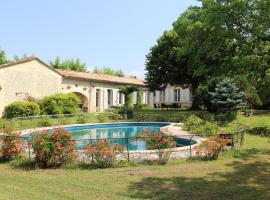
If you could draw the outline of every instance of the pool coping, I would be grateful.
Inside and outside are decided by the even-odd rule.
[[[165,126],[160,128],[160,131],[164,133],[165,134],[170,135],[176,138],[182,138],[187,139],[187,136],[192,136],[192,140],[196,141],[196,143],[195,144],[182,147],[177,147],[170,149],[171,152],[175,152],[190,151],[198,144],[202,141],[206,139],[205,138],[192,134],[182,129],[183,123],[165,122],[112,122],[110,123],[93,123],[77,124],[63,125],[47,127],[43,127],[26,129],[17,132],[21,132],[21,136],[35,132],[39,131],[43,131],[52,129],[63,128],[73,127],[86,126],[99,125],[114,124],[118,124],[147,123],[158,124],[162,123],[167,124],[169,124]],[[133,151],[129,151],[129,155],[136,154],[145,154],[158,153],[158,150],[131,150]],[[78,150],[79,152],[84,150]]]

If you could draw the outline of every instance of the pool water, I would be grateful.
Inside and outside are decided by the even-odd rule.
[[[120,124],[101,124],[97,125],[81,126],[69,127],[66,129],[72,133],[72,137],[76,142],[78,149],[83,149],[84,146],[91,143],[94,143],[100,139],[109,139],[112,144],[119,144],[131,150],[147,150],[147,146],[146,142],[135,138],[139,135],[145,133],[144,130],[148,128],[148,132],[160,132],[160,128],[168,125],[168,123],[124,123]],[[190,144],[190,140],[181,139],[177,138],[176,141],[177,146],[185,146]]]
[[[147,146],[146,142],[137,138],[140,134],[144,134],[146,129],[148,129],[148,132],[160,132],[160,128],[169,125],[168,123],[120,123],[118,124],[103,124],[91,125],[77,126],[65,127],[66,130],[72,133],[72,139],[76,141],[77,149],[82,150],[85,145],[91,144],[95,144],[98,140],[102,139],[106,139],[110,140],[111,144],[118,144],[125,147],[129,150],[147,150]],[[186,139],[179,138],[175,138],[176,145],[177,147],[186,146],[197,143],[195,141]],[[25,139],[29,139],[30,135],[25,135]]]
[[[86,145],[92,142],[93,143],[100,139],[109,139],[112,144],[119,144],[126,147],[128,143],[128,150],[146,150],[147,146],[145,142],[134,138],[140,135],[138,134],[143,134],[145,129],[147,128],[149,132],[159,132],[161,127],[168,125],[167,123],[124,123],[122,124],[107,124],[95,125],[70,127],[66,129],[72,133],[72,138],[76,141],[78,149],[82,149]]]

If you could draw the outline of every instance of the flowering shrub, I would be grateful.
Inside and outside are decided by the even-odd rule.
[[[43,131],[39,133],[32,136],[31,142],[35,156],[36,161],[39,167],[42,168],[59,167],[68,162],[75,160],[77,156],[77,151],[75,146],[75,142],[71,140],[71,133],[70,133],[63,129],[56,129],[58,130],[54,130],[51,132],[47,131]]]
[[[170,137],[160,132],[157,132],[149,133],[147,128],[143,131],[147,133],[141,134],[140,133],[139,137],[144,139],[147,143],[149,149],[158,150],[158,163],[161,164],[165,164],[168,162],[171,152],[171,148],[177,147],[176,146],[176,144],[172,137]]]
[[[12,132],[12,130],[10,129],[5,129],[4,131],[4,135],[0,136],[0,161],[9,161],[13,159],[19,158],[23,150],[22,145],[23,147],[23,142],[20,137],[20,134],[16,132]]]
[[[225,148],[229,141],[226,138],[222,137],[215,136],[211,136],[194,147],[193,149],[195,152],[196,156],[202,157],[208,160],[216,160],[220,154]]]
[[[113,166],[113,165],[116,160],[116,155],[120,154],[124,151],[124,147],[120,145],[116,144],[117,145],[111,145],[110,141],[105,139],[101,140],[100,140],[95,144],[90,144],[84,147],[84,152],[87,157],[91,158],[93,163],[97,165],[95,166],[102,167],[109,167]]]

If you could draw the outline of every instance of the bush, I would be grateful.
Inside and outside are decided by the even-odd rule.
[[[52,126],[52,119],[50,117],[46,116],[42,116],[39,120],[38,122],[38,126],[41,127],[47,127]]]
[[[106,116],[101,114],[97,116],[98,122],[100,123],[104,123],[106,120]]]
[[[163,115],[160,115],[156,116],[156,117],[155,121],[158,122],[166,122],[170,121],[167,116]]]
[[[144,122],[145,122],[147,118],[145,114],[141,113],[137,113],[135,116],[135,121]]]
[[[60,115],[58,118],[58,123],[59,121],[60,125],[65,125],[70,123],[70,118],[63,116],[65,115]]]
[[[133,117],[134,113],[134,109],[133,108],[129,108],[125,106],[124,107],[120,107],[120,108],[116,110],[117,115],[118,114],[125,115],[123,114],[127,115],[128,119],[134,118]]]
[[[23,117],[31,116],[35,116],[40,114],[40,110],[39,105],[35,102],[15,102],[8,105],[4,108],[4,117],[6,118]]]
[[[77,122],[81,124],[87,123],[87,117],[86,117],[82,115],[80,115],[79,117],[78,115]]]
[[[146,133],[142,134],[139,135],[139,138],[144,138],[144,139],[147,143],[147,145],[149,149],[158,150],[158,163],[161,164],[165,164],[168,162],[171,152],[171,148],[177,147],[176,146],[176,144],[172,137],[166,135],[160,132],[149,133],[148,130],[145,130]]]
[[[192,115],[188,117],[185,121],[183,127],[184,130],[194,132],[195,129],[199,126],[203,124],[203,120],[200,118],[194,115]]]
[[[0,161],[8,161],[19,158],[23,150],[22,145],[23,147],[23,142],[20,137],[20,134],[15,132],[12,132],[11,129],[5,129],[4,132],[4,134],[0,136]]]
[[[195,152],[196,156],[208,160],[217,160],[220,154],[225,148],[228,143],[228,140],[224,138],[215,136],[211,136],[194,147],[193,149]]]
[[[229,123],[233,121],[237,118],[237,112],[235,111],[231,111],[233,112],[224,113],[220,113],[215,115],[215,119],[219,124],[223,126],[228,124]]]
[[[43,113],[50,115],[59,114],[72,114],[76,113],[81,109],[79,108],[80,102],[80,98],[75,94],[72,93],[68,94],[58,94],[42,98],[42,107]]]
[[[63,165],[76,159],[77,155],[77,151],[75,146],[75,142],[71,140],[71,133],[70,133],[63,129],[57,129],[59,130],[54,130],[51,132],[47,131],[43,131],[39,133],[32,136],[31,142],[35,156],[35,161],[36,159],[37,164],[40,168],[44,168],[59,167]]]
[[[257,135],[265,137],[270,137],[270,128],[266,126],[262,126],[264,127],[255,127],[250,130],[249,133],[253,135]]]
[[[206,121],[205,121],[194,129],[194,133],[199,135],[210,136],[217,135],[219,130],[219,126],[217,124]]]
[[[124,147],[121,147],[123,146],[117,144],[115,145],[111,145],[109,140],[103,139],[104,140],[100,140],[95,144],[90,144],[84,147],[84,152],[87,157],[90,158],[95,166],[103,168],[106,167],[112,167],[114,164],[116,160],[116,156],[124,151]]]
[[[183,129],[187,131],[189,131],[194,134],[207,136],[216,135],[217,135],[219,130],[219,126],[217,124],[202,120],[202,119],[194,115],[189,116],[187,119],[184,123]]]

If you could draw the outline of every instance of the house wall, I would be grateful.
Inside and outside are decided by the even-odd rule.
[[[180,89],[180,102],[183,103],[190,103],[190,94],[191,96],[190,89],[188,88],[184,88],[172,86],[167,86],[165,89],[165,102],[173,102],[175,101],[174,96],[174,89]],[[150,99],[149,103],[151,104],[153,101],[153,105],[155,103],[159,103],[160,101],[160,91],[155,91],[155,96],[152,97],[152,95],[150,92]]]
[[[31,61],[11,66],[3,67],[0,70],[0,87],[1,85],[0,94],[0,115],[1,115],[5,106],[13,102],[18,101],[24,101],[27,95],[32,96],[38,98],[60,92],[62,84],[61,85],[62,80],[62,76],[38,61],[39,60],[33,60]]]
[[[108,90],[112,91],[112,98],[111,105],[115,106],[124,105],[124,95],[119,93],[119,87],[122,85],[102,82],[95,82],[81,79],[65,78],[55,71],[37,60],[34,60],[10,66],[0,68],[0,116],[3,111],[4,107],[9,104],[16,101],[24,101],[28,95],[37,98],[42,98],[42,97],[58,93],[78,93],[82,101],[83,109],[89,112],[102,112],[109,109],[108,100]],[[174,101],[174,88],[180,88],[180,102],[190,102],[190,91],[188,88],[184,89],[179,87],[168,86],[165,90],[165,101],[170,102]],[[155,91],[155,97],[153,92],[149,92],[147,88],[142,88],[142,104],[152,104],[160,102],[160,91]],[[133,92],[133,104],[137,103],[137,92]],[[97,102],[96,93],[97,89],[99,92],[99,107],[96,106]],[[119,104],[119,98],[123,99]]]

